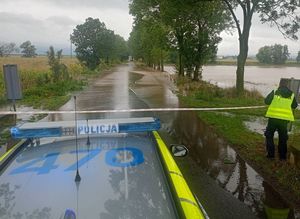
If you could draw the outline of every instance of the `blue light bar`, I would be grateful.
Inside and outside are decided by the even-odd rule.
[[[160,129],[160,120],[156,118],[147,117],[145,118],[123,119],[114,120],[110,119],[94,120],[83,120],[77,121],[77,133],[80,137],[80,135],[94,135],[109,134],[120,133],[141,132],[154,131]],[[75,136],[75,121],[61,121],[59,122],[51,122],[29,123],[24,124],[17,127],[11,128],[11,136],[16,139],[34,138],[53,137],[71,136]]]
[[[154,121],[152,122],[134,123],[129,123],[119,124],[119,132],[121,133],[138,132],[155,131],[160,129],[161,125],[160,126],[160,121],[158,118],[154,118]]]
[[[33,129],[21,129],[17,127],[13,127],[12,129],[11,127],[11,134],[12,138],[18,139],[33,138],[52,137],[58,137],[62,136],[62,129],[60,128],[51,128]]]

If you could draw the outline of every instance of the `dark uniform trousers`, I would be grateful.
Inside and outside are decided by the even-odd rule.
[[[274,157],[275,149],[274,141],[273,139],[275,131],[277,131],[279,136],[278,146],[279,158],[282,159],[286,159],[287,149],[287,144],[288,136],[287,127],[288,121],[279,119],[271,118],[269,118],[267,126],[265,133],[266,139],[266,147],[268,154],[267,156],[271,158]]]

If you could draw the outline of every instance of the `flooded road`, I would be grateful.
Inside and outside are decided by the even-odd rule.
[[[189,184],[207,211],[211,218],[266,218],[264,211],[264,205],[276,208],[287,208],[286,204],[281,200],[280,196],[272,197],[270,202],[267,197],[276,192],[264,181],[262,177],[258,174],[236,154],[234,150],[220,138],[208,127],[202,123],[194,112],[140,112],[138,113],[122,113],[114,114],[110,113],[102,114],[80,114],[78,119],[115,118],[153,116],[160,118],[162,125],[160,132],[162,137],[168,145],[175,143],[181,143],[186,145],[190,150],[190,155],[186,158],[176,160],[179,165]],[[77,110],[137,109],[142,108],[173,107],[181,107],[178,97],[171,91],[175,89],[165,73],[155,72],[147,72],[136,70],[133,64],[119,66],[110,73],[106,73],[98,79],[86,90],[77,95]],[[54,115],[48,120],[70,120],[74,119],[74,115]],[[74,104],[73,99],[60,109],[62,110],[74,110]],[[232,160],[229,164],[224,164],[224,159]]]
[[[186,145],[190,151],[190,155],[185,158],[176,160],[186,179],[192,190],[197,196],[211,218],[267,218],[263,208],[267,207],[277,209],[287,208],[287,206],[278,194],[264,181],[262,177],[258,174],[236,154],[234,150],[199,119],[196,113],[192,112],[142,112],[137,113],[131,113],[79,114],[77,119],[116,118],[123,118],[149,116],[157,117],[161,120],[162,126],[160,133],[167,145],[174,143],[181,143]],[[173,92],[174,88],[168,77],[165,73],[155,72],[146,72],[137,70],[133,64],[129,63],[115,68],[112,72],[106,73],[95,79],[91,86],[85,90],[76,94],[77,98],[77,110],[96,110],[127,109],[177,107],[182,107],[177,97]],[[45,118],[46,121],[69,120],[73,120],[75,115],[69,114],[57,114]],[[74,99],[72,98],[69,102],[60,108],[60,110],[74,110]],[[293,212],[291,211],[291,218],[293,218]]]

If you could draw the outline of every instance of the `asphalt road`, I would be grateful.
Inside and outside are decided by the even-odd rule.
[[[213,138],[217,140],[208,147],[203,146],[206,136],[200,137],[198,133],[202,132],[199,122],[195,113],[190,112],[186,113],[174,112],[142,112],[138,113],[123,113],[79,114],[77,119],[116,118],[123,118],[147,116],[154,116],[160,118],[162,125],[160,133],[167,144],[187,142],[191,155],[183,159],[176,159],[188,183],[206,210],[210,218],[230,219],[239,218],[252,218],[261,217],[260,213],[262,206],[253,206],[244,204],[243,202],[220,186],[218,175],[222,175],[227,178],[235,174],[239,165],[229,166],[223,165],[221,161],[224,157],[229,155],[236,158],[236,154],[228,149],[228,147],[215,136],[208,136],[208,138]],[[77,94],[77,110],[92,110],[125,109],[167,107],[181,107],[177,97],[174,93],[174,87],[171,83],[166,74],[158,72],[147,72],[136,69],[133,63],[129,63],[117,67],[110,72],[104,74],[93,81],[92,85],[83,91]],[[74,115],[52,115],[49,120],[72,120]],[[74,101],[72,99],[60,109],[63,110],[74,110]],[[247,185],[247,177],[241,182],[239,176],[235,183],[230,182],[233,187],[240,187],[240,183]],[[244,186],[245,191],[240,191],[239,196],[243,196],[247,202],[247,186]],[[253,199],[261,199],[260,193]],[[259,212],[253,213],[249,206]],[[240,172],[239,168],[236,172]]]

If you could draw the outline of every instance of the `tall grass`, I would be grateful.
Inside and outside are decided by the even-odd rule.
[[[193,104],[203,107],[216,107],[223,106],[221,107],[232,106],[238,106],[259,105],[263,105],[263,98],[259,92],[255,90],[250,91],[246,90],[244,91],[243,95],[237,95],[235,88],[221,88],[217,86],[204,81],[193,81],[189,79],[185,78],[178,78],[177,83],[180,93],[184,94],[184,95],[189,97],[193,102]]]
[[[63,57],[61,61],[68,67],[69,76],[68,80],[62,80],[56,83],[53,82],[52,75],[48,62],[48,58],[45,56],[40,56],[33,58],[27,58],[16,56],[9,57],[1,57],[0,60],[1,67],[0,72],[0,104],[6,103],[5,90],[3,75],[3,70],[2,66],[6,64],[17,64],[19,73],[21,80],[21,85],[23,93],[23,99],[21,103],[39,108],[54,109],[68,100],[67,96],[68,92],[80,89],[87,82],[86,77],[90,72],[87,68],[79,64],[76,58]]]
[[[17,64],[18,66],[18,70],[21,71],[36,71],[34,72],[48,71],[49,69],[48,60],[47,56],[38,56],[34,58],[27,58],[19,56],[10,56],[8,57],[0,57],[0,63],[1,69],[2,71],[2,66],[6,64]],[[77,64],[79,63],[77,59],[68,57],[63,57],[62,59],[62,63],[66,65],[68,67],[72,64]]]

